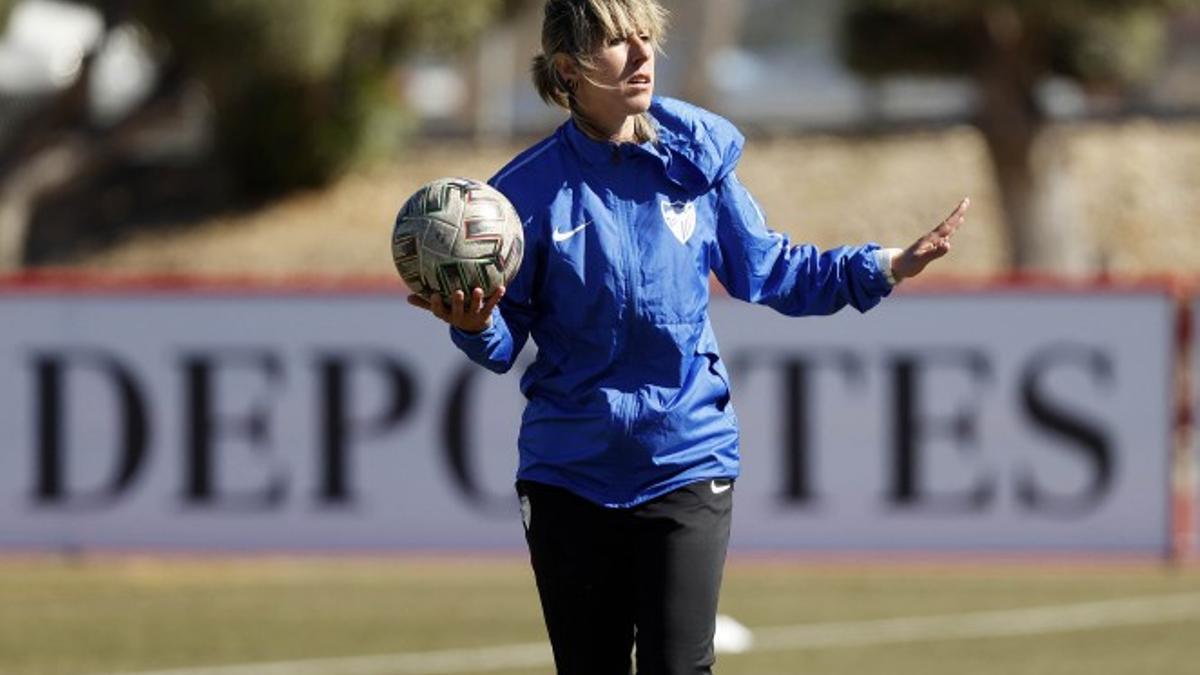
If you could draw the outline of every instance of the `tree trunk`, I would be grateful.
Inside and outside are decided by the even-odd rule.
[[[979,74],[982,97],[982,107],[979,122],[993,165],[1009,236],[1011,269],[1018,272],[1071,277],[1083,276],[1093,271],[1094,260],[1086,232],[1081,226],[1069,175],[1061,132],[1051,127],[1036,98],[1036,87],[1041,73],[1039,47],[1035,32],[1008,7],[991,11],[987,19],[988,55]]]
[[[96,129],[89,119],[88,92],[97,55],[106,42],[107,37],[83,59],[76,81],[48,102],[45,109],[34,115],[19,129],[11,131],[0,145],[0,274],[23,268],[35,210],[40,201],[76,181],[104,170],[130,151],[143,150],[146,144],[138,139],[140,133],[158,126],[171,126],[188,113],[189,98],[183,73],[177,61],[169,60],[163,64],[153,90],[142,104],[114,126],[106,129]],[[110,22],[125,3],[117,0],[105,4]]]
[[[529,26],[541,26],[535,14],[541,12],[541,5],[536,3],[512,4],[509,12],[478,40],[473,62],[466,69],[470,83],[470,124],[476,141],[493,142],[511,138],[517,134],[516,101],[515,93],[518,89],[518,73],[528,72],[528,55],[540,50],[540,31],[528,45],[526,31]]]
[[[17,272],[23,265],[27,241],[35,207],[42,197],[66,185],[78,175],[87,155],[84,144],[74,140],[68,140],[43,150],[29,159],[25,165],[8,175],[0,186],[0,273]]]
[[[693,42],[689,51],[691,56],[682,88],[682,97],[692,103],[709,108],[716,104],[709,67],[709,59],[722,51],[737,45],[744,17],[744,3],[727,0],[686,0],[685,4],[689,7],[693,20],[698,22],[695,28]]]

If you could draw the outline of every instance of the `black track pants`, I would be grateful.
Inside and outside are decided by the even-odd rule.
[[[595,505],[563,489],[524,481],[518,482],[532,564],[559,675],[628,675],[635,641],[638,675],[698,675],[712,673],[714,624],[730,528],[733,489],[729,480],[695,483],[631,509],[610,509]]]

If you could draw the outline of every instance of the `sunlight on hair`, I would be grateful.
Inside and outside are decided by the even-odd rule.
[[[557,54],[564,54],[578,62],[586,71],[594,68],[593,56],[608,40],[639,33],[648,33],[657,50],[665,40],[668,12],[655,0],[547,0],[542,31],[542,53],[534,59],[532,72],[538,93],[546,102],[570,109],[569,95],[554,69],[553,57]]]
[[[593,57],[609,40],[639,34],[648,36],[656,51],[661,51],[668,23],[668,11],[655,0],[546,0],[542,32],[542,52],[533,59],[531,71],[536,90],[544,102],[576,112],[571,93],[556,71],[554,60],[556,55],[562,54],[576,61],[585,72],[595,69]],[[639,142],[653,141],[657,135],[652,120],[643,113],[636,121],[636,136]]]
[[[588,45],[590,51],[594,51],[606,41],[640,33],[646,34],[657,47],[664,40],[667,21],[667,12],[654,0],[587,0],[590,12],[594,16],[598,25],[593,26]]]

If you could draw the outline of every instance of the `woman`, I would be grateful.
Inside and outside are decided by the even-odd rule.
[[[763,215],[735,174],[744,139],[727,120],[681,102],[653,97],[656,49],[662,41],[666,14],[655,0],[547,0],[543,28],[543,53],[534,60],[533,77],[541,97],[570,111],[570,118],[556,133],[518,156],[490,181],[512,201],[525,225],[526,258],[511,286],[485,299],[481,290],[447,299],[409,299],[451,325],[451,338],[471,359],[499,373],[509,369],[531,333],[538,346],[537,358],[522,378],[521,390],[528,399],[520,431],[518,490],[536,580],[559,674],[629,674],[634,644],[639,674],[712,673],[714,622],[730,527],[734,480],[738,474],[738,434],[725,371],[707,315],[710,270],[733,296],[794,316],[832,313],[849,304],[864,312],[890,293],[893,285],[946,254],[968,204],[965,200],[946,222],[905,250],[872,245],[821,252],[768,230]]]

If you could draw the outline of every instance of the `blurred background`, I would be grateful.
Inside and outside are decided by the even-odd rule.
[[[562,122],[562,113],[541,104],[527,78],[528,61],[537,48],[541,5],[535,0],[198,1],[170,7],[151,1],[2,0],[0,9],[0,269],[67,266],[135,271],[360,274],[390,274],[390,260],[379,242],[397,205],[422,182],[445,173],[488,177],[518,151]],[[1069,276],[1189,274],[1197,268],[1200,158],[1200,11],[1188,0],[1121,0],[1032,3],[817,0],[668,0],[673,26],[660,67],[659,92],[705,105],[735,120],[753,139],[741,172],[778,229],[821,245],[867,240],[907,242],[969,193],[977,203],[961,254],[940,268],[942,273],[993,275],[1018,270]]]
[[[541,0],[0,0],[0,673],[7,675],[306,675],[552,671],[511,501],[516,379],[476,378],[431,320],[404,307],[388,244],[396,209],[424,182],[452,174],[484,179],[565,120],[536,97],[527,70],[539,46]],[[799,673],[1043,674],[1182,673],[1200,670],[1194,462],[1200,265],[1200,0],[665,0],[672,26],[659,63],[657,90],[729,116],[750,138],[739,172],[777,230],[823,247],[870,241],[903,246],[941,220],[965,194],[975,203],[953,253],[873,315],[784,323],[714,302],[715,321],[735,383],[749,470],[738,486],[743,524],[727,575],[721,610],[752,629],[720,633],[721,673],[765,675]]]

